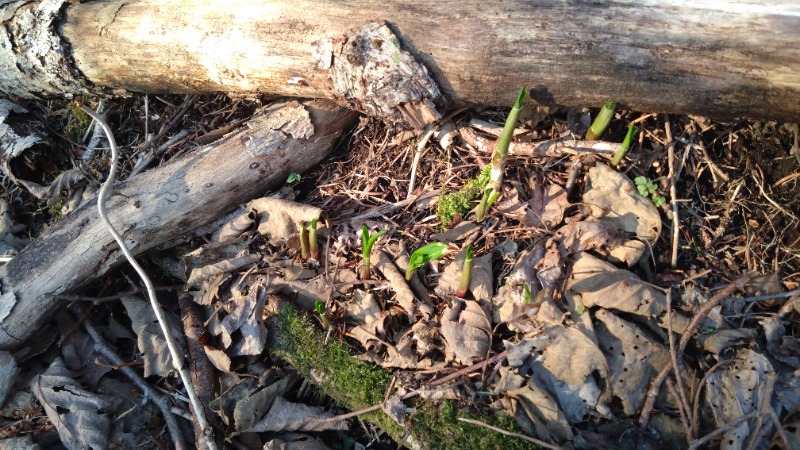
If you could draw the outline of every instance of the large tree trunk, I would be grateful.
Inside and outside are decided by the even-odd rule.
[[[633,2],[593,2],[554,0],[545,2],[383,1],[294,0],[290,1],[249,0],[213,1],[113,0],[64,5],[52,44],[61,39],[69,45],[52,47],[54,69],[26,41],[45,40],[46,33],[23,33],[11,25],[4,56],[0,55],[0,68],[22,68],[19,75],[0,75],[0,88],[20,95],[30,92],[45,95],[83,91],[72,77],[76,70],[84,76],[83,85],[142,92],[203,92],[266,93],[302,97],[336,97],[329,87],[329,71],[319,68],[330,64],[329,38],[349,34],[369,20],[387,21],[405,48],[426,65],[449,100],[508,106],[522,86],[532,88],[531,96],[541,103],[569,105],[599,105],[610,98],[637,110],[704,114],[719,118],[743,116],[796,120],[800,109],[800,3],[774,0],[688,2],[681,0]],[[6,6],[6,17],[13,13],[31,18],[37,3],[21,0]],[[24,53],[34,57],[32,62],[1,61]],[[67,80],[42,82],[42,77],[58,73]],[[49,11],[62,0],[43,0]],[[39,14],[45,21],[54,14]],[[360,45],[381,45],[375,40]]]
[[[134,254],[138,254],[214,220],[236,208],[239,204],[261,195],[285,182],[289,172],[302,172],[321,161],[330,152],[337,137],[355,121],[356,114],[325,99],[301,104],[296,102],[274,105],[252,118],[246,126],[221,140],[171,163],[145,173],[117,186],[107,202],[110,220],[122,234]],[[69,291],[105,273],[120,262],[123,256],[111,235],[99,219],[95,202],[82,206],[33,242],[0,270],[0,350],[18,347],[44,325],[57,310],[59,301],[48,296]]]

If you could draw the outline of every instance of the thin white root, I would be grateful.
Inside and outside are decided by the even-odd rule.
[[[212,450],[216,450],[216,446],[213,440],[207,437],[214,435],[205,416],[205,411],[197,396],[189,373],[184,364],[183,356],[179,351],[174,339],[168,328],[163,310],[157,300],[154,286],[148,275],[136,261],[119,233],[110,222],[106,209],[105,202],[112,192],[117,173],[118,149],[112,131],[105,121],[84,105],[80,105],[81,109],[100,124],[107,136],[111,150],[111,165],[108,177],[100,189],[98,197],[98,210],[100,217],[118,244],[125,257],[140,276],[146,287],[151,305],[159,323],[171,355],[173,366],[178,373],[186,389],[198,427],[203,430],[204,442],[198,442],[198,447],[203,447]]]

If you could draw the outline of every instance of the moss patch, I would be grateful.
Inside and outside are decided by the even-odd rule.
[[[274,354],[289,361],[303,376],[317,384],[322,392],[353,412],[382,402],[391,377],[389,373],[372,364],[361,361],[351,356],[348,349],[337,341],[324,343],[325,336],[310,320],[291,307],[286,306],[277,318],[272,350]],[[364,420],[375,422],[397,442],[408,444],[410,439],[426,448],[437,449],[526,449],[535,448],[525,441],[499,434],[478,426],[458,421],[458,417],[473,418],[494,426],[519,432],[512,418],[504,415],[498,417],[478,416],[460,413],[452,402],[447,401],[440,404],[420,401],[414,414],[406,418],[411,427],[411,436],[380,410],[363,416]]]
[[[418,409],[416,414],[412,418],[412,433],[416,439],[426,444],[428,448],[435,450],[463,450],[480,449],[515,450],[534,449],[538,448],[531,443],[517,438],[503,435],[483,427],[456,420],[460,417],[474,419],[499,428],[523,434],[512,418],[505,414],[494,417],[484,416],[477,416],[458,412],[456,406],[450,401],[445,401],[440,404],[428,403]]]
[[[278,336],[274,340],[277,346],[272,349],[277,355],[287,360],[307,379],[315,382],[323,393],[333,398],[342,405],[353,412],[382,402],[391,378],[390,374],[376,366],[353,358],[345,346],[336,341],[324,343],[325,337],[310,321],[291,307],[284,307],[279,319]],[[400,443],[403,439],[403,430],[380,410],[362,417],[376,423],[394,439]]]
[[[437,216],[441,222],[443,228],[449,225],[457,213],[463,215],[467,214],[473,207],[473,201],[481,197],[483,191],[490,179],[491,166],[487,165],[476,179],[469,181],[465,187],[456,192],[450,193],[446,193],[441,196],[437,206]]]

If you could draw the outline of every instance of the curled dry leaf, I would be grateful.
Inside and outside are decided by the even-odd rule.
[[[543,257],[543,245],[536,245],[531,249],[523,251],[518,258],[514,266],[499,288],[497,294],[492,298],[493,306],[493,312],[492,316],[494,323],[507,323],[510,329],[526,332],[532,331],[533,325],[527,316],[532,299],[538,294],[538,283],[535,283],[536,277],[534,269],[535,264]],[[525,286],[528,286],[531,298],[526,298]]]
[[[70,450],[92,448],[99,449],[108,447],[108,436],[111,424],[107,412],[109,404],[104,398],[83,389],[71,376],[69,371],[60,358],[56,358],[45,372],[34,377],[31,381],[31,390],[44,408],[49,420],[55,425],[62,443]]]
[[[463,364],[472,364],[477,361],[487,358],[490,348],[492,329],[489,317],[477,301],[469,301],[453,298],[451,305],[444,310],[441,317],[441,333],[446,345],[445,352],[448,360],[455,358]]]
[[[594,217],[612,224],[617,228],[633,235],[652,244],[659,237],[661,230],[661,219],[657,209],[649,198],[640,195],[629,178],[604,164],[599,163],[589,170],[586,189],[583,196],[582,201],[590,207]]]
[[[647,391],[652,380],[670,359],[668,349],[663,345],[653,340],[634,323],[624,320],[604,309],[599,309],[595,316],[601,322],[595,331],[600,347],[605,355],[610,373],[612,394],[621,401],[625,415],[633,415],[643,405]]]
[[[650,318],[658,316],[666,310],[666,297],[659,291],[644,282],[636,275],[626,270],[620,269],[587,253],[580,253],[575,260],[570,277],[567,281],[567,291],[565,295],[572,297],[576,304],[581,304],[588,308],[597,306],[635,314]]]
[[[396,295],[395,300],[407,313],[413,317],[419,312],[425,319],[429,319],[433,315],[434,309],[432,305],[421,300],[417,300],[413,292],[408,285],[405,279],[405,276],[395,265],[391,257],[383,251],[374,251],[371,257],[374,262],[375,268],[390,282],[392,289]]]
[[[144,361],[144,376],[156,375],[164,377],[169,376],[174,370],[172,359],[159,323],[149,303],[135,296],[125,296],[121,300],[132,322],[132,327],[137,336],[137,344]],[[182,328],[180,323],[176,317],[166,312],[165,316],[170,331],[173,335],[181,353],[185,352],[185,338],[181,332]]]
[[[566,209],[570,204],[568,200],[566,191],[558,185],[534,186],[530,201],[520,201],[518,190],[512,189],[503,201],[496,204],[495,208],[505,216],[518,220],[528,227],[538,228],[546,230],[552,230],[562,222]]]
[[[275,245],[287,241],[294,235],[300,233],[299,224],[303,222],[309,222],[313,219],[318,218],[322,215],[322,210],[319,208],[291,201],[272,198],[261,198],[249,202],[246,208],[254,212],[258,218],[258,232],[272,241]]]
[[[767,389],[771,385],[766,379],[774,375],[773,366],[765,356],[751,349],[741,349],[735,357],[737,363],[715,371],[708,376],[707,387],[708,391],[707,400],[712,410],[717,426],[722,427],[739,417],[758,410],[762,401],[766,400],[770,408],[774,392]],[[753,432],[759,432],[755,448],[766,448],[766,444],[774,429],[772,422],[765,420],[760,429],[755,429],[756,418],[740,423],[722,434],[721,449],[735,449],[744,448]]]

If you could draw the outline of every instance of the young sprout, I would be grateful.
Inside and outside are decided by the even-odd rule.
[[[369,234],[369,230],[366,225],[362,225],[362,260],[361,277],[364,281],[370,279],[370,256],[372,247],[379,237],[389,230],[381,230],[371,236]]]
[[[429,261],[441,258],[447,248],[447,245],[441,242],[432,242],[418,249],[411,254],[408,268],[405,277],[407,281],[410,281],[415,270],[421,267]]]
[[[330,328],[330,320],[329,316],[326,311],[325,302],[321,300],[316,300],[315,305],[315,309],[319,316],[323,327],[326,330]]]
[[[317,218],[312,218],[310,223],[309,240],[310,259],[315,261],[319,261],[319,251],[317,237]]]
[[[607,127],[614,115],[616,104],[615,102],[608,101],[603,106],[587,132],[586,139],[588,141],[598,140]]]
[[[473,265],[474,247],[470,245],[466,248],[466,252],[461,274],[458,290],[455,295],[460,298],[465,298],[471,281],[471,274]]]
[[[632,142],[637,133],[637,130],[634,123],[631,123],[629,127],[625,137],[620,147],[620,149],[616,151],[611,160],[611,165],[615,167],[617,166],[625,155],[632,144]]]
[[[307,228],[307,224],[304,220],[303,222],[301,222],[300,238],[301,258],[304,260],[308,260],[309,256],[309,233]]]
[[[529,283],[525,283],[524,285],[523,283],[523,303],[526,304],[530,303],[532,301],[533,297],[532,298],[532,293],[528,284]]]
[[[484,194],[478,209],[477,221],[482,221],[485,214],[486,208],[490,206],[499,195],[501,191],[504,170],[508,151],[513,134],[522,106],[527,94],[526,88],[522,88],[515,103],[510,112],[501,135],[497,142],[495,150],[492,156],[491,165],[491,170],[489,186],[487,188],[490,192]]]

